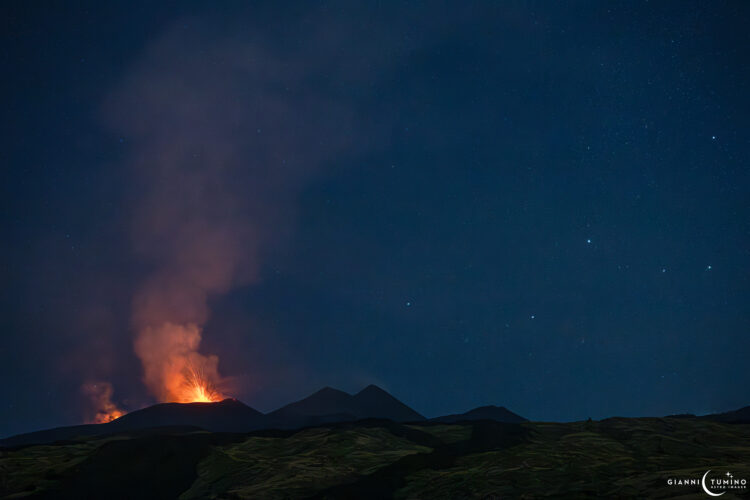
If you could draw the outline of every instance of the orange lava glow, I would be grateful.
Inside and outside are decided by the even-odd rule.
[[[95,416],[93,422],[98,424],[110,422],[124,415],[124,412],[117,409],[108,411],[104,410],[98,411]]]
[[[89,401],[89,415],[86,421],[88,423],[97,423],[97,424],[110,422],[126,414],[112,400],[113,390],[112,386],[109,382],[101,381],[92,381],[85,383],[82,387],[82,391]]]
[[[191,366],[186,368],[184,375],[184,380],[180,387],[177,397],[178,401],[182,403],[201,402],[215,402],[223,400],[224,396],[216,390],[206,378],[202,370]]]
[[[168,322],[158,327],[145,327],[139,333],[135,345],[136,352],[141,359],[145,370],[144,380],[151,391],[159,401],[183,403],[220,401],[226,398],[222,393],[226,386],[225,380],[218,372],[218,357],[214,355],[204,355],[198,352],[202,332],[200,326],[193,324],[177,324]]]

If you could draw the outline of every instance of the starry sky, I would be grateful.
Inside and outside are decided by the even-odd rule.
[[[750,404],[750,143],[748,121],[750,114],[750,6],[747,2],[629,1],[603,2],[373,2],[366,6],[350,2],[223,2],[220,7],[199,2],[81,2],[71,6],[6,2],[2,7],[3,116],[1,141],[0,435],[82,422],[82,384],[90,380],[108,380],[118,405],[130,410],[154,403],[134,349],[133,302],[158,267],[182,258],[180,246],[141,229],[151,219],[181,222],[169,209],[192,210],[229,232],[232,252],[219,254],[218,264],[229,263],[226,279],[208,287],[201,352],[218,355],[220,372],[233,381],[232,395],[265,412],[328,385],[352,392],[375,382],[426,416],[461,412],[485,404],[503,405],[532,420],[558,420],[726,411]],[[193,201],[194,183],[212,193]],[[197,182],[181,182],[185,171]]]

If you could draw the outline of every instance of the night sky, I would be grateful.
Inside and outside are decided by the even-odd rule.
[[[0,435],[84,422],[88,409],[84,385],[96,381],[111,383],[113,402],[128,411],[163,400],[149,383],[136,339],[156,321],[194,322],[203,329],[198,352],[216,356],[230,395],[266,412],[327,385],[352,392],[374,382],[426,416],[461,412],[485,404],[499,404],[535,421],[726,411],[750,404],[750,85],[750,2],[619,2],[483,2],[282,3],[90,2],[88,7],[4,2],[2,9],[2,181],[0,297]]]

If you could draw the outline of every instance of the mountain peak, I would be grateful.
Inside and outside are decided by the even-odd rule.
[[[386,394],[391,395],[386,391],[380,387],[374,384],[370,384],[358,392],[354,397],[364,394],[374,393],[375,394]]]
[[[367,418],[382,418],[402,422],[423,420],[424,417],[407,406],[381,388],[375,385],[369,385],[353,396],[343,391],[329,387],[324,387],[306,398],[285,406],[269,414],[273,418],[283,418],[285,425],[296,424],[304,419],[317,418],[333,418],[339,421]]]
[[[502,406],[492,405],[484,405],[486,406],[481,406],[476,408],[470,411],[472,411],[477,412],[485,410],[496,410],[509,411],[506,407]]]
[[[396,421],[415,421],[424,420],[423,416],[406,405],[385,390],[375,385],[371,384],[359,392],[352,398],[361,414],[379,418],[385,418]]]
[[[275,418],[280,417],[297,420],[301,417],[320,417],[340,413],[352,413],[347,410],[349,410],[351,395],[341,390],[326,386],[307,397],[289,404],[268,414]]]
[[[341,395],[343,394],[348,396],[349,394],[343,391],[329,386],[325,386],[311,395],[311,397],[318,395]]]
[[[447,415],[431,419],[434,421],[449,423],[474,420],[492,420],[500,422],[513,423],[518,423],[525,422],[528,420],[502,406],[488,405],[475,408],[464,413]]]
[[[105,425],[117,430],[135,428],[153,427],[164,425],[189,425],[217,431],[239,431],[250,430],[259,426],[263,418],[263,414],[234,398],[228,398],[218,402],[192,403],[163,403],[131,412]]]

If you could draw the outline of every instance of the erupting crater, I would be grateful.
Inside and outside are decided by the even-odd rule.
[[[191,367],[186,370],[183,382],[180,387],[177,400],[176,402],[184,403],[205,402],[203,403],[219,402],[227,398],[215,388],[215,387],[205,376],[202,370]]]

